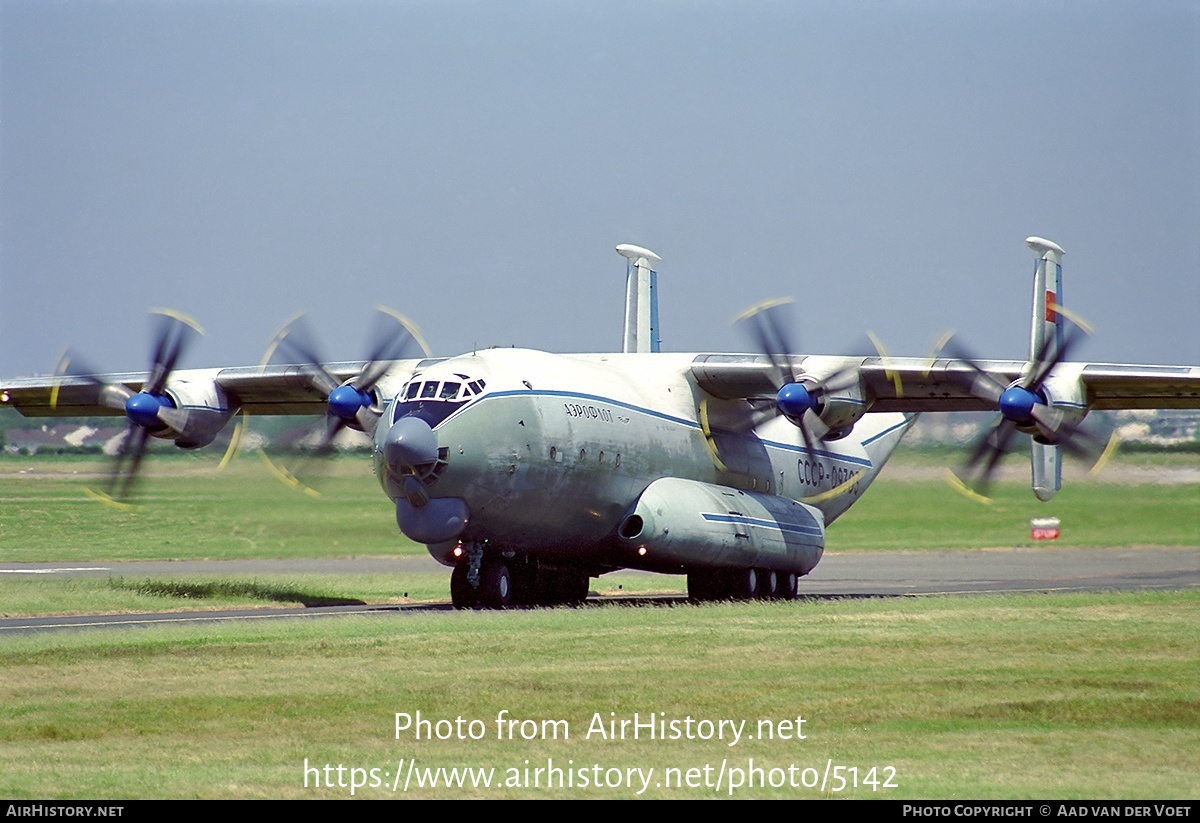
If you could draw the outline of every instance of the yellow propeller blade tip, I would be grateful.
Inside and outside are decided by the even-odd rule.
[[[1062,315],[1074,324],[1084,332],[1089,335],[1093,334],[1094,328],[1086,320],[1076,313],[1069,310],[1064,306],[1054,302],[1050,302],[1047,307],[1047,313],[1053,312]]]
[[[188,315],[173,309],[159,307],[150,309],[151,313],[163,315],[184,323],[200,334],[205,334],[204,330],[196,320]]]
[[[1100,473],[1112,457],[1117,451],[1120,442],[1115,430],[1110,437],[1100,457],[1095,464],[1089,471],[1089,476],[1094,476]]]
[[[868,330],[867,335],[879,354],[884,366],[885,371],[885,375],[893,384],[895,389],[896,397],[903,397],[903,388],[900,374],[890,367],[890,355],[883,343],[873,332]]]
[[[705,440],[706,447],[715,466],[719,472],[727,472],[727,467],[720,458],[714,439],[712,435],[709,423],[707,400],[706,398],[701,400],[699,407],[699,421],[701,425],[701,430]]]
[[[735,317],[732,322],[735,323],[748,319],[758,313],[777,306],[795,302],[795,299],[790,297],[784,297],[782,298],[771,298],[754,305],[744,311]]]
[[[377,310],[394,318],[409,332],[421,348],[426,357],[432,357],[432,352],[424,338],[418,325],[407,316],[389,307],[380,304],[376,306]]]
[[[823,502],[842,495],[847,492],[860,480],[865,472],[859,471],[841,484],[829,490],[810,497],[802,498],[801,502],[808,504]]]
[[[947,482],[953,489],[969,499],[984,505],[992,505],[992,499],[978,493],[971,489],[956,475],[950,469],[946,469],[945,472]]]
[[[266,464],[274,476],[282,483],[290,488],[298,490],[311,497],[321,497],[320,492],[305,485],[292,474],[272,461],[262,449],[258,449],[258,453],[263,462]]]
[[[236,456],[243,432],[248,424],[248,414],[244,411],[240,413],[241,419],[235,424],[231,434],[230,442],[223,457],[218,466],[218,470],[223,470]]]
[[[135,508],[133,504],[126,502],[116,500],[106,493],[96,491],[90,488],[85,488],[84,491],[87,496],[102,503],[113,507],[119,510],[129,511]]]
[[[294,314],[273,333],[265,353],[259,365],[260,371],[264,371],[278,347],[280,343],[287,335],[290,331],[291,325],[301,318],[304,314],[303,310]]]

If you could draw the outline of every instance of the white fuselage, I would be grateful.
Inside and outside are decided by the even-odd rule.
[[[689,369],[696,355],[670,353],[586,355],[562,355],[519,349],[491,349],[438,362],[412,375],[406,386],[422,383],[407,394],[428,396],[421,413],[428,414],[444,463],[427,487],[432,498],[462,498],[470,514],[456,540],[430,545],[431,554],[447,564],[457,540],[484,541],[494,549],[531,553],[598,566],[655,568],[614,545],[615,532],[646,487],[667,476],[813,503],[828,524],[853,504],[875,477],[911,420],[900,414],[866,415],[845,438],[806,449],[799,428],[778,417],[745,434],[732,429],[750,411],[746,400],[709,401],[710,441],[699,421],[698,408],[708,395],[697,387]],[[376,434],[376,470],[389,496],[396,497],[396,476],[391,477],[380,447],[392,422],[416,407],[401,394],[384,415]],[[438,407],[433,381],[441,387],[483,383],[482,392]],[[841,485],[839,494],[820,497]]]

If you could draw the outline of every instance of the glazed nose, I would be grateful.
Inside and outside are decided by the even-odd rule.
[[[438,448],[436,435],[425,421],[416,417],[403,417],[393,423],[387,434],[384,446],[384,457],[388,464],[400,474],[408,473],[416,467],[435,462],[438,457]]]

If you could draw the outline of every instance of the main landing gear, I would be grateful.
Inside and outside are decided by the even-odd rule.
[[[700,602],[722,600],[792,600],[797,596],[798,580],[796,573],[757,568],[736,569],[699,569],[688,572],[687,579],[689,599]]]
[[[581,605],[588,596],[590,581],[589,576],[577,570],[540,567],[517,558],[483,557],[481,552],[468,551],[466,559],[454,567],[450,583],[452,604],[458,609],[480,608],[503,609],[513,606],[540,606]]]

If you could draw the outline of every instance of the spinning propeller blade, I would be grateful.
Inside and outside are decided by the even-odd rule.
[[[181,313],[167,309],[153,309],[152,314],[158,315],[148,371],[140,391],[135,392],[125,384],[104,382],[98,372],[85,365],[80,358],[69,351],[62,358],[56,371],[57,382],[51,393],[51,405],[56,404],[59,384],[68,379],[85,382],[96,387],[99,402],[110,408],[123,411],[129,422],[103,491],[90,491],[91,496],[118,505],[125,505],[132,494],[141,467],[150,433],[168,431],[180,432],[187,425],[188,413],[175,407],[175,401],[163,392],[183,353],[197,334],[204,332],[196,321]]]
[[[1043,386],[1055,368],[1090,330],[1085,323],[1058,305],[1053,308],[1071,323],[1059,344],[1055,337],[1047,336],[1022,372],[1022,376],[1010,386],[1006,386],[985,370],[971,352],[951,335],[945,338],[940,348],[941,353],[967,366],[971,372],[970,381],[964,380],[964,389],[996,408],[1000,416],[976,443],[962,468],[953,474],[952,485],[974,499],[991,502],[987,495],[995,472],[1015,433],[1020,430],[1032,434],[1040,443],[1057,446],[1097,467],[1116,446],[1115,439],[1101,437],[1047,402]]]
[[[420,355],[430,356],[429,349],[416,325],[405,316],[380,305],[368,341],[368,356],[357,374],[343,382],[329,370],[303,314],[295,316],[275,334],[263,360],[264,366],[278,357],[302,365],[311,387],[326,397],[327,407],[324,421],[317,434],[317,444],[308,457],[323,457],[332,453],[334,440],[348,427],[371,434],[382,413],[382,403],[374,389],[394,361]],[[277,465],[264,456],[276,474],[292,485],[314,494],[296,476],[310,474],[306,465],[295,471]]]
[[[818,441],[830,436],[830,428],[821,417],[824,399],[859,384],[861,365],[847,365],[825,375],[798,373],[793,360],[795,336],[790,332],[797,324],[788,316],[794,302],[788,299],[774,299],[758,304],[735,318],[735,324],[740,324],[771,364],[771,377],[776,390],[774,399],[750,406],[741,422],[734,425],[732,430],[743,434],[753,432],[770,420],[782,415],[800,430],[807,452],[816,453]],[[701,426],[718,470],[724,470],[708,421],[707,407],[701,410]],[[860,478],[856,475],[848,481],[805,502],[816,502],[844,493]],[[877,337],[868,334],[871,346],[887,365],[888,355]],[[898,375],[891,375],[896,383],[897,394],[902,394]]]

